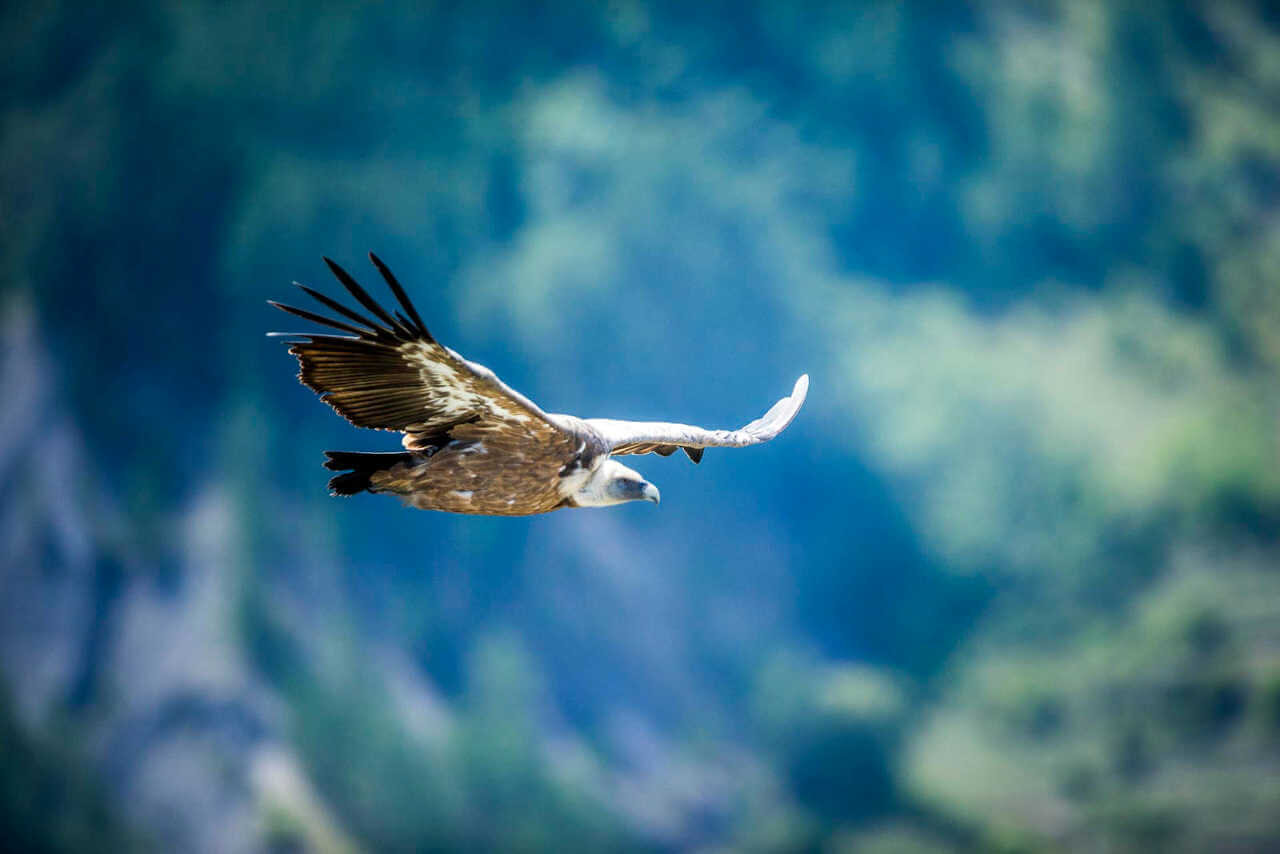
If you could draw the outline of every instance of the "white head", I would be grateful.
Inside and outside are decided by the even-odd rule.
[[[658,504],[660,497],[658,489],[652,484],[648,482],[637,472],[612,459],[607,459],[594,471],[591,477],[573,496],[574,503],[579,507],[606,506],[614,505],[634,500],[648,500]]]

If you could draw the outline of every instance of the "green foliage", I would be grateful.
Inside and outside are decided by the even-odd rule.
[[[409,731],[388,688],[355,659],[355,649],[340,649],[327,658],[338,661],[328,674],[307,666],[301,644],[255,603],[252,594],[246,606],[246,642],[267,673],[275,674],[292,710],[292,733],[312,781],[347,831],[377,851],[479,851],[638,850],[640,846],[600,806],[581,782],[558,774],[548,763],[536,722],[538,705],[530,660],[508,636],[500,635],[481,641],[467,667],[467,690],[456,717],[441,722],[439,732]]]
[[[0,848],[37,854],[69,854],[107,850],[123,852],[147,850],[142,838],[123,824],[89,761],[77,751],[70,726],[64,732],[33,734],[26,731],[17,718],[6,693],[0,695]]]

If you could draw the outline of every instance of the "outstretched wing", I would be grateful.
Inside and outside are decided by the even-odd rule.
[[[768,441],[780,433],[794,419],[806,397],[809,381],[807,375],[802,375],[796,382],[791,394],[775,403],[764,416],[736,430],[712,430],[685,424],[659,422],[639,422],[604,419],[587,419],[586,423],[599,432],[614,455],[654,453],[666,456],[682,448],[695,463],[700,461],[704,449],[710,447],[743,447]]]
[[[433,339],[397,279],[372,252],[369,257],[398,301],[400,310],[387,312],[344,270],[328,258],[324,259],[333,274],[369,315],[362,314],[304,285],[297,286],[343,320],[272,301],[278,309],[350,334],[297,334],[289,351],[300,361],[299,379],[350,422],[361,427],[405,432],[404,446],[411,449],[423,449],[460,424],[481,421],[504,428],[514,436],[537,440],[572,439],[530,400],[501,382],[488,368],[465,359]]]

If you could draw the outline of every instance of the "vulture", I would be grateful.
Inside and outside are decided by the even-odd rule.
[[[402,452],[326,451],[325,468],[339,473],[328,482],[332,496],[350,496],[363,492],[395,495],[415,508],[470,514],[519,516],[543,513],[561,508],[610,506],[637,500],[659,502],[659,489],[616,457],[652,453],[668,456],[680,450],[698,464],[706,448],[751,446],[773,439],[793,420],[805,400],[809,377],[801,375],[789,396],[778,401],[761,417],[736,430],[714,430],[680,423],[613,420],[549,413],[501,381],[491,370],[467,359],[435,340],[395,276],[375,254],[369,256],[398,305],[382,306],[341,267],[326,257],[325,263],[360,308],[349,307],[305,285],[296,285],[331,312],[331,316],[269,300],[275,308],[342,333],[283,333],[301,368],[297,378],[355,426],[403,433]]]

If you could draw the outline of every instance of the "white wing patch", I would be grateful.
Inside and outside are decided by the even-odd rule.
[[[507,395],[534,412],[542,411],[530,400],[501,381],[494,372],[485,366],[475,362],[467,360],[454,350],[446,347],[446,351],[455,358],[466,365],[474,374],[494,384]],[[526,423],[529,419],[528,412],[510,409],[491,399],[486,399],[485,405],[491,413],[503,419]]]
[[[438,358],[438,345],[415,341],[401,345],[400,350],[406,360],[417,367],[419,379],[439,396],[432,401],[438,413],[446,418],[463,418],[478,411],[486,411],[501,420],[520,423],[529,421],[530,415],[521,409],[506,406],[494,396],[484,395],[472,390],[459,370],[447,362]],[[486,367],[466,360],[448,348],[443,348],[480,378],[498,385],[502,391],[537,411],[536,406],[506,386]]]
[[[403,345],[399,348],[405,359],[417,367],[420,381],[439,396],[432,399],[433,407],[439,415],[445,418],[463,418],[477,410],[480,398],[466,389],[457,370],[446,362],[431,358],[428,350],[432,345],[416,341]]]
[[[795,417],[807,396],[809,377],[803,374],[796,382],[790,395],[779,400],[761,417],[736,430],[712,430],[692,425],[663,422],[637,422],[607,419],[587,419],[586,423],[605,439],[610,448],[616,453],[647,453],[653,451],[655,446],[681,446],[698,448],[715,447],[743,447],[758,444],[772,439],[788,426]]]
[[[525,422],[529,420],[529,416],[522,412],[504,407],[491,400],[485,402],[485,408],[491,413],[500,419],[508,421]]]
[[[474,493],[470,490],[454,490],[450,493],[459,499],[469,501],[472,497]]]

